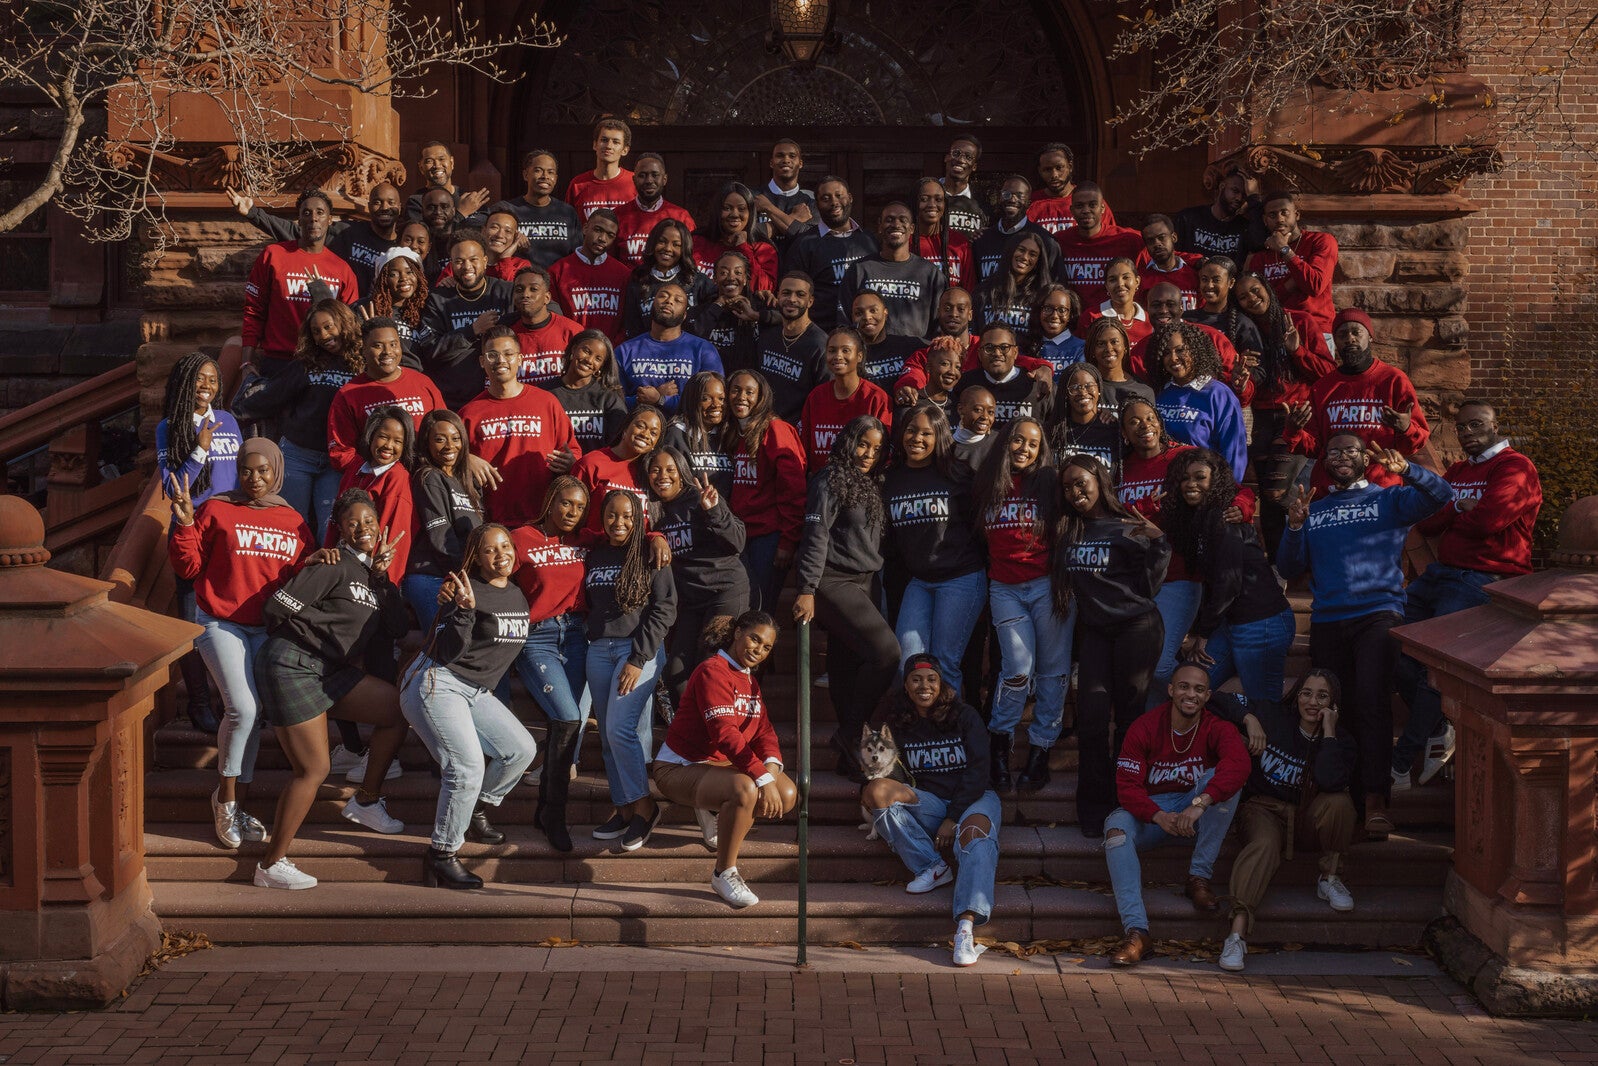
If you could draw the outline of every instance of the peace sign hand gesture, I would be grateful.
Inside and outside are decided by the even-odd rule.
[[[699,491],[699,501],[701,508],[707,512],[714,509],[720,501],[719,494],[707,476],[696,476],[695,481]]]
[[[183,527],[193,526],[195,519],[195,508],[190,493],[190,482],[188,474],[184,474],[180,485],[175,478],[170,478],[171,513],[175,523]]]
[[[1301,486],[1294,486],[1286,506],[1288,527],[1294,530],[1301,529],[1307,519],[1310,508],[1310,493]]]
[[[446,580],[439,593],[438,601],[441,606],[453,603],[456,608],[462,610],[475,610],[475,597],[469,577],[464,569],[458,572],[452,572]]]
[[[401,530],[399,535],[390,540],[388,527],[383,527],[379,536],[379,540],[373,555],[371,569],[375,573],[386,573],[394,559],[396,546],[406,536],[406,530]]]

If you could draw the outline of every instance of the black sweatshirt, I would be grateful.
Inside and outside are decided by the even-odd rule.
[[[1072,584],[1079,623],[1103,628],[1130,621],[1156,609],[1154,598],[1162,585],[1170,555],[1169,543],[1163,536],[1149,540],[1139,525],[1112,515],[1088,521],[1080,539],[1074,543],[1061,543],[1054,552]]]
[[[851,320],[848,311],[840,312],[839,295],[855,263],[875,255],[879,244],[872,235],[859,226],[845,233],[833,232],[823,236],[816,224],[806,223],[791,227],[789,233],[790,242],[783,265],[783,270],[797,270],[810,277],[813,285],[813,304],[810,314],[815,323],[825,331]]]
[[[403,597],[384,572],[372,572],[354,551],[341,543],[338,563],[304,565],[264,604],[263,620],[271,635],[284,638],[336,665],[357,662],[373,639],[403,637],[409,625]]]
[[[582,244],[581,226],[576,210],[569,204],[553,197],[544,207],[533,206],[523,197],[519,196],[512,199],[500,201],[491,206],[489,213],[506,212],[516,216],[519,231],[527,240],[527,246],[520,254],[530,262],[547,269],[557,260],[571,253]]]
[[[1242,267],[1252,249],[1248,236],[1251,223],[1246,215],[1224,221],[1215,219],[1209,203],[1181,210],[1174,216],[1177,250],[1207,256],[1228,256]]]
[[[422,467],[412,475],[412,489],[416,543],[412,546],[407,565],[407,574],[446,577],[461,566],[464,545],[472,530],[483,522],[483,516],[464,487],[456,480],[434,467]]]
[[[973,507],[968,485],[940,472],[934,463],[917,469],[900,463],[887,470],[882,491],[887,518],[887,542],[904,563],[910,576],[928,582],[939,582],[983,570],[986,564],[983,541],[975,534]]]
[[[1008,234],[1001,230],[998,220],[981,235],[972,241],[972,251],[977,273],[976,284],[984,283],[1000,270],[1008,267],[1004,262],[1004,252],[1012,239],[1025,231],[1038,236],[1044,250],[1043,259],[1038,268],[1044,270],[1046,276],[1052,277],[1059,257],[1059,246],[1053,235],[1045,228],[1029,219],[1023,219],[1023,225]]]
[[[800,594],[813,594],[826,571],[831,570],[851,574],[874,573],[882,569],[881,539],[883,531],[880,526],[868,524],[868,512],[862,504],[841,509],[829,485],[828,471],[824,468],[810,479],[805,510],[805,523],[797,555]]]
[[[761,317],[758,321],[750,322],[737,317],[715,299],[701,304],[690,318],[690,331],[707,340],[715,347],[722,362],[725,376],[730,377],[737,369],[758,369],[758,346],[761,329],[775,321],[776,313],[758,294],[749,293],[750,303]]]
[[[584,454],[607,447],[614,442],[627,416],[625,397],[622,392],[605,388],[597,378],[579,389],[569,388],[559,378],[540,386],[555,397],[570,419],[574,433]]]
[[[627,661],[639,669],[648,664],[660,649],[677,613],[677,596],[671,567],[663,567],[653,572],[651,592],[647,603],[638,611],[623,613],[616,600],[615,588],[625,554],[623,549],[605,542],[588,549],[585,566],[584,590],[587,606],[587,636],[590,641],[632,638],[632,650]]]
[[[235,400],[233,412],[237,418],[257,420],[278,416],[282,436],[294,445],[313,452],[325,452],[327,448],[328,412],[334,395],[356,376],[343,366],[311,370],[301,361],[297,359],[290,362],[280,375],[262,380],[259,387]]]
[[[958,823],[970,805],[980,798],[988,787],[989,771],[989,738],[986,726],[978,711],[961,702],[956,707],[957,720],[952,729],[940,729],[929,720],[918,716],[906,727],[894,730],[894,739],[905,767],[911,775],[914,789],[927,791],[945,801],[947,818]]]
[[[482,291],[473,299],[452,288],[438,289],[430,293],[424,307],[415,342],[427,373],[431,376],[451,409],[457,409],[483,391],[485,377],[478,359],[477,339],[471,328],[477,317],[488,311],[498,311],[502,325],[511,321],[512,283],[495,278],[486,278]]]
[[[797,422],[806,399],[815,387],[832,377],[825,363],[827,333],[813,322],[798,338],[788,341],[782,336],[782,325],[769,326],[759,332],[754,368],[765,376],[773,391],[773,409],[777,417],[792,423]]]
[[[1259,353],[1264,351],[1264,342],[1258,328],[1250,318],[1239,310],[1234,315],[1230,312],[1213,313],[1199,309],[1184,311],[1182,318],[1188,322],[1208,326],[1224,334],[1238,352],[1249,351]]]
[[[1068,415],[1053,423],[1050,428],[1050,442],[1055,454],[1056,469],[1063,469],[1073,455],[1090,455],[1104,463],[1109,470],[1114,482],[1119,482],[1121,460],[1124,454],[1125,444],[1119,421],[1113,416],[1103,414],[1084,425],[1080,425],[1072,421]],[[1060,408],[1055,408],[1055,414],[1060,413]]]
[[[651,528],[665,537],[672,553],[671,567],[678,596],[684,606],[707,604],[741,588],[747,592],[747,574],[739,558],[746,542],[745,524],[730,511],[725,493],[708,513],[700,505],[699,494],[695,489],[686,487],[673,501],[660,503],[659,522]]]
[[[996,425],[979,440],[972,442],[962,442],[956,437],[951,447],[951,460],[958,467],[953,471],[959,479],[969,485],[992,449],[998,441],[999,427]],[[952,427],[958,427],[958,417],[950,421]]]
[[[636,273],[628,283],[623,298],[623,332],[627,338],[649,333],[654,293],[660,286],[669,282],[683,284],[684,269],[679,268],[674,278],[661,280],[650,270],[641,281]],[[687,313],[684,326],[694,322],[696,310],[703,304],[715,301],[717,294],[714,286],[708,278],[696,272],[691,284],[687,284]]]
[[[1016,418],[1030,416],[1046,423],[1051,407],[1051,396],[1045,392],[1043,383],[1016,367],[1004,382],[995,382],[984,369],[979,367],[963,374],[950,394],[957,409],[961,393],[971,386],[981,386],[993,394],[995,402],[995,429],[999,429]]]
[[[892,397],[895,391],[895,384],[904,372],[905,362],[911,355],[927,346],[926,342],[919,338],[895,334],[890,331],[874,344],[868,344],[860,372],[862,378],[876,385]]]
[[[1224,623],[1239,625],[1271,618],[1290,608],[1252,523],[1226,523],[1219,508],[1210,508],[1198,533],[1194,563],[1189,569],[1203,581],[1203,594],[1200,608],[1194,624],[1194,632],[1207,639]]]
[[[384,253],[400,244],[397,231],[394,239],[385,238],[376,233],[368,220],[354,220],[326,241],[328,249],[348,262],[357,280],[358,293],[362,299],[370,298],[373,288],[377,261]]]
[[[1266,749],[1253,758],[1252,770],[1245,789],[1245,796],[1263,795],[1294,804],[1300,803],[1306,768],[1310,769],[1316,790],[1323,793],[1337,793],[1349,789],[1357,751],[1353,737],[1345,729],[1329,740],[1322,736],[1306,737],[1300,729],[1296,708],[1272,703],[1249,707],[1260,720],[1267,737]]]
[[[931,338],[936,327],[936,309],[947,284],[943,272],[936,263],[912,254],[907,261],[891,261],[875,256],[856,262],[839,291],[839,304],[843,322],[848,320],[854,299],[860,292],[873,291],[881,297],[887,308],[887,333],[919,338]]]
[[[512,581],[501,589],[474,576],[470,578],[475,608],[463,609],[450,602],[440,609],[426,655],[435,663],[446,667],[463,682],[485,689],[493,689],[515,661],[525,644],[530,628],[528,601],[519,587]]]
[[[697,448],[690,446],[686,427],[680,419],[675,419],[667,427],[661,443],[671,446],[689,457],[694,478],[707,477],[724,500],[730,500],[733,484],[734,466],[732,457],[721,448],[726,423],[714,430],[705,445]],[[692,487],[697,488],[697,480]]]

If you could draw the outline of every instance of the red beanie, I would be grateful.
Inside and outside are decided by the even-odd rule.
[[[1346,323],[1356,323],[1361,325],[1374,336],[1374,328],[1371,320],[1365,312],[1355,307],[1350,307],[1339,312],[1334,320],[1333,329],[1334,333],[1342,325]]]

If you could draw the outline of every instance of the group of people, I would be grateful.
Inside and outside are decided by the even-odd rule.
[[[591,835],[631,851],[646,844],[668,802],[691,806],[714,859],[713,889],[734,907],[758,902],[736,865],[753,819],[782,817],[796,802],[758,679],[780,635],[778,602],[792,584],[791,619],[824,629],[838,772],[858,781],[873,826],[909,867],[911,893],[955,883],[956,963],[976,961],[974,929],[990,916],[1003,797],[1049,787],[1051,751],[1072,730],[1081,752],[1076,801],[1082,833],[1102,840],[1126,936],[1113,961],[1134,964],[1150,946],[1137,852],[1177,836],[1194,843],[1187,894],[1201,911],[1218,910],[1212,867],[1237,812],[1245,845],[1232,866],[1232,930],[1221,965],[1240,970],[1253,913],[1295,836],[1321,849],[1320,898],[1351,910],[1340,857],[1355,840],[1388,837],[1390,792],[1430,779],[1453,753],[1438,694],[1387,634],[1395,624],[1482,604],[1491,581],[1529,571],[1538,475],[1476,399],[1453,414],[1464,459],[1439,475],[1415,460],[1431,429],[1405,372],[1375,357],[1370,317],[1332,304],[1336,240],[1302,224],[1295,195],[1230,174],[1208,203],[1125,228],[1061,143],[1038,150],[1038,182],[1009,174],[989,204],[972,187],[982,145],[963,133],[908,200],[887,205],[868,234],[841,178],[801,188],[801,146],[778,141],[765,188],[728,184],[698,219],[668,201],[664,160],[632,149],[627,124],[606,118],[594,127],[595,164],[558,198],[555,156],[528,152],[523,195],[498,203],[456,187],[447,146],[422,147],[427,186],[402,208],[399,189],[374,187],[367,219],[335,223],[326,194],[306,191],[292,222],[237,204],[275,237],[250,272],[243,321],[249,379],[225,412],[217,364],[197,353],[174,366],[157,442],[174,521],[170,544],[182,609],[205,628],[197,647],[225,711],[210,712],[204,674],[190,674],[191,719],[219,725],[215,833],[226,847],[268,836],[246,807],[262,722],[270,722],[294,769],[254,880],[267,888],[313,887],[287,854],[322,780],[341,771],[360,786],[343,814],[377,832],[402,832],[381,794],[408,728],[438,761],[441,785],[425,880],[457,889],[483,884],[456,856],[464,841],[502,842],[491,815],[532,766],[536,745],[510,700],[514,672],[548,723],[535,821],[555,849],[572,849],[566,802],[586,721],[597,719],[613,812]],[[1285,676],[1296,627],[1283,584],[1303,577],[1312,595],[1309,674]],[[891,728],[903,773],[867,780],[858,750],[873,721]],[[1436,539],[1437,560],[1406,586],[1401,552],[1412,527]],[[1393,692],[1411,708],[1403,737],[1394,744]],[[401,660],[397,642],[415,624],[422,650]]]

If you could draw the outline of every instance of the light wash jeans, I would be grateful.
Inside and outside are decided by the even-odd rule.
[[[588,645],[583,617],[575,611],[534,623],[514,665],[516,673],[548,719],[565,722],[585,721],[590,704],[586,683],[586,662]]]
[[[617,694],[618,677],[632,652],[632,638],[606,638],[589,643],[586,661],[587,680],[602,739],[602,753],[613,805],[624,806],[649,796],[648,765],[652,756],[652,712],[654,689],[665,659],[664,647],[645,665],[634,689],[625,696]]]
[[[988,594],[988,585],[985,572],[979,571],[933,583],[911,577],[905,590],[898,613],[896,636],[900,646],[901,663],[914,654],[929,653],[936,659],[947,682],[957,693],[962,690],[961,660]]]
[[[1179,657],[1181,645],[1192,627],[1202,602],[1202,583],[1195,581],[1168,581],[1163,584],[1154,598],[1164,626],[1164,642],[1159,660],[1149,686],[1146,707],[1151,708],[1168,699],[1168,685],[1180,662]]]
[[[464,681],[447,668],[421,656],[408,669],[401,695],[401,711],[442,770],[431,845],[439,851],[456,852],[463,843],[476,803],[497,806],[518,782],[537,754],[534,738],[492,691]]]
[[[265,626],[245,626],[210,616],[203,608],[195,606],[195,621],[204,629],[194,642],[208,670],[219,688],[225,709],[217,734],[220,777],[238,778],[245,785],[252,781],[260,743],[261,715],[254,674],[255,661],[268,636]]]
[[[975,926],[985,924],[989,919],[992,909],[998,856],[998,834],[1001,822],[1001,803],[995,791],[987,790],[967,808],[956,831],[954,849],[958,866],[951,912],[955,918],[968,911],[972,913]],[[915,790],[915,804],[896,803],[872,813],[874,827],[915,876],[937,865],[940,857],[935,845],[937,830],[947,815],[947,802],[928,791]],[[960,842],[961,831],[976,814],[988,817],[992,831],[966,844]]]
[[[994,582],[989,583],[990,607],[1001,650],[1001,679],[996,689],[989,726],[993,733],[1012,734],[1021,719],[1029,692],[1035,695],[1033,719],[1029,732],[1030,743],[1047,748],[1052,746],[1062,731],[1064,701],[1070,675],[1076,609],[1074,603],[1068,617],[1062,619],[1054,614],[1050,578],[1045,575],[1017,585]],[[1028,683],[1010,685],[1009,678],[1028,678]]]
[[[1217,689],[1234,676],[1240,679],[1244,693],[1250,701],[1280,703],[1284,694],[1285,660],[1293,642],[1297,626],[1293,612],[1290,608],[1268,618],[1238,625],[1223,623],[1207,641],[1206,652],[1216,661],[1210,668],[1210,685]]]
[[[1149,927],[1144,901],[1139,853],[1173,840],[1184,841],[1189,838],[1171,837],[1152,822],[1143,822],[1123,808],[1116,808],[1105,821],[1105,852],[1113,889],[1123,929],[1148,931]],[[1238,804],[1240,793],[1236,793],[1224,802],[1210,806],[1196,823],[1189,876],[1210,878]],[[1179,812],[1188,807],[1194,798],[1206,788],[1215,773],[1212,769],[1200,776],[1196,785],[1188,792],[1155,794],[1151,798],[1162,811]],[[1112,839],[1111,834],[1118,830],[1126,835]]]
[[[431,639],[431,633],[439,608],[437,597],[445,579],[434,575],[422,574],[405,574],[400,583],[401,593],[415,615],[425,643]]]
[[[299,447],[283,437],[279,442],[284,461],[283,482],[280,494],[307,522],[316,543],[321,543],[332,517],[332,506],[338,494],[341,474],[332,464],[326,451],[315,451]]]

